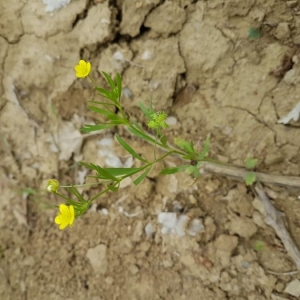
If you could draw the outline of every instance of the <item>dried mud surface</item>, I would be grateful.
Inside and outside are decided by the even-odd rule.
[[[96,135],[82,135],[78,130],[85,122],[102,121],[99,117],[87,110],[86,100],[95,98],[90,81],[76,79],[72,67],[82,58],[92,62],[92,76],[101,84],[105,84],[98,71],[103,70],[112,74],[119,72],[123,75],[124,87],[123,101],[126,112],[141,123],[145,122],[138,109],[138,101],[148,102],[151,97],[156,109],[165,111],[178,121],[166,130],[168,138],[185,137],[201,147],[207,135],[211,134],[211,156],[240,166],[250,156],[259,158],[258,171],[298,176],[300,168],[299,147],[299,123],[281,125],[277,121],[288,114],[300,100],[300,50],[300,2],[277,0],[216,0],[204,1],[182,0],[165,1],[153,0],[140,1],[136,0],[75,0],[60,10],[47,14],[42,0],[0,2],[0,232],[0,298],[18,300],[62,299],[75,300],[203,299],[208,300],[271,300],[300,299],[300,274],[281,275],[296,269],[282,244],[271,228],[264,223],[263,207],[244,184],[215,176],[203,176],[196,183],[184,173],[166,177],[158,176],[159,165],[138,188],[128,182],[116,193],[100,198],[87,214],[77,220],[72,230],[59,231],[53,222],[59,200],[44,192],[47,179],[58,178],[63,184],[82,183],[87,172],[77,164],[80,160],[108,166],[136,165],[111,138],[117,130]],[[284,213],[289,232],[300,248],[300,214],[299,191],[270,186],[266,189],[277,209]],[[175,212],[201,221],[204,229],[197,235],[162,234],[157,218],[159,212]],[[119,129],[125,138],[146,157],[152,157],[153,149]],[[259,28],[260,38],[249,38],[249,28]],[[81,192],[89,197],[97,193],[97,189],[85,188]],[[174,159],[166,162],[171,165],[179,162]]]

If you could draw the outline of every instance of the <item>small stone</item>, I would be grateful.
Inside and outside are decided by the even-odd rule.
[[[297,298],[299,298],[300,296],[300,283],[299,279],[296,279],[294,280],[287,285],[284,291],[284,292],[289,294]]]
[[[226,251],[224,252],[229,252],[231,255],[233,251],[237,246],[238,242],[238,238],[235,236],[233,236],[222,234],[215,240],[214,245],[216,249]]]
[[[166,118],[166,123],[170,126],[175,126],[177,123],[177,118],[176,118],[172,116]]]
[[[135,265],[130,265],[129,270],[129,272],[133,275],[137,274],[139,272],[139,268]]]
[[[95,273],[101,274],[105,274],[105,271],[106,273],[108,263],[107,262],[107,258],[106,254],[107,250],[107,246],[103,244],[101,244],[93,248],[88,249],[88,250],[86,255],[90,262],[93,268]]]
[[[151,237],[155,232],[156,231],[152,223],[150,221],[145,227],[145,232],[147,237]]]
[[[138,221],[133,233],[132,239],[134,242],[138,242],[141,241],[142,236],[143,232],[143,224],[141,220]]]
[[[110,277],[106,277],[105,279],[105,283],[109,285],[112,285],[114,281],[114,279],[113,278],[109,276]]]
[[[290,36],[290,32],[288,23],[284,22],[280,23],[279,23],[275,31],[274,35],[277,39],[282,40],[283,40],[289,37]]]

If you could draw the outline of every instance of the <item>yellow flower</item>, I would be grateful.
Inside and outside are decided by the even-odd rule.
[[[68,206],[64,204],[61,204],[59,207],[60,213],[56,216],[55,221],[56,224],[60,225],[59,228],[61,230],[65,229],[69,224],[70,228],[74,222],[75,217],[75,213],[74,208],[72,205]]]
[[[54,179],[50,179],[49,181],[48,179],[47,186],[47,190],[50,192],[57,192],[58,188],[59,190],[60,185],[58,181],[59,180]]]
[[[78,66],[77,64],[74,68],[76,72],[76,76],[79,78],[84,78],[89,75],[89,74],[91,70],[91,66],[90,62],[87,62],[83,60],[80,60]]]

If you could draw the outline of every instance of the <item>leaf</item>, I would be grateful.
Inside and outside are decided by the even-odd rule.
[[[265,247],[265,243],[261,241],[256,241],[254,246],[255,250],[259,252],[259,251],[263,251]]]
[[[150,137],[146,134],[142,132],[137,130],[137,129],[132,126],[131,125],[128,129],[130,132],[136,136],[141,138],[142,139],[151,143],[155,143],[155,140]]]
[[[115,177],[127,175],[127,176],[135,174],[142,170],[143,170],[143,166],[142,168],[105,168],[105,170]]]
[[[247,169],[253,169],[256,165],[258,161],[258,159],[253,158],[249,158],[245,161],[245,165]]]
[[[148,174],[152,168],[150,167],[148,167],[135,181],[134,179],[134,184],[137,185],[141,183],[145,178]]]
[[[88,106],[89,109],[93,111],[101,114],[106,116],[113,124],[125,124],[126,122],[127,121],[120,117],[116,114],[108,110],[106,110],[96,107],[92,106]]]
[[[75,188],[72,184],[72,186],[67,188],[67,190],[71,193],[81,202],[86,202],[86,201],[76,188],[76,186]]]
[[[113,91],[115,88],[115,84],[113,80],[109,74],[103,71],[102,72],[103,76],[105,77],[111,88]]]
[[[245,183],[247,186],[251,186],[256,180],[256,174],[253,172],[248,172],[244,178]]]
[[[119,183],[116,187],[116,185],[108,185],[107,188],[112,191],[114,192],[118,191],[119,187]]]
[[[186,170],[187,173],[189,174],[193,174],[197,168],[196,166],[189,165],[189,166]]]
[[[116,138],[123,148],[128,152],[134,157],[141,161],[146,162],[148,161],[143,158],[130,147],[119,135],[116,135]]]
[[[188,167],[190,166],[188,165],[183,165],[178,167],[166,168],[162,169],[162,171],[158,174],[162,175],[173,174],[180,172],[184,170]]]
[[[116,80],[118,91],[119,99],[121,98],[122,92],[122,79],[119,73],[117,73],[116,76]]]
[[[208,155],[210,148],[210,139],[208,135],[205,141],[203,149],[200,154],[199,153],[198,159],[202,159],[201,160],[208,156]]]
[[[188,142],[181,138],[176,138],[175,140],[175,144],[180,148],[191,154],[194,154],[195,151],[194,150],[193,143],[192,142]]]
[[[100,94],[102,96],[109,99],[114,101],[113,98],[114,98],[112,92],[99,87],[96,87],[96,89]]]
[[[93,163],[88,164],[83,162],[80,162],[80,164],[90,169],[94,170],[98,173],[98,177],[101,179],[106,179],[114,181],[119,181],[119,179],[117,178],[107,171],[108,170],[100,167],[100,166],[92,164]]]
[[[160,142],[161,142],[163,146],[167,146],[167,137],[164,135],[163,134],[160,138]]]
[[[151,118],[151,114],[152,115],[150,111],[145,106],[142,102],[139,102],[139,106],[143,113],[149,118]]]
[[[89,132],[101,130],[111,128],[115,126],[115,124],[105,124],[93,125],[85,124],[84,127],[83,127],[79,129],[83,132],[87,132],[87,133]]]

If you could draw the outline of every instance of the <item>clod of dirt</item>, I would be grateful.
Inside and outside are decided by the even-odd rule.
[[[233,16],[246,16],[254,4],[255,2],[255,0],[242,1],[236,0],[228,0],[226,1],[225,2],[225,9],[228,15],[228,16],[232,17]]]
[[[17,42],[22,34],[23,34],[23,30],[22,21],[20,17],[20,12],[23,6],[25,1],[15,0],[13,0],[8,3],[1,1],[0,6],[0,36],[5,38],[6,39],[11,43]]]
[[[80,153],[81,147],[83,140],[82,136],[78,129],[74,127],[74,125],[70,122],[64,121],[60,121],[58,127],[57,131],[54,132],[53,135],[49,136],[49,141],[51,144],[51,150],[55,153],[59,153],[59,160],[69,160],[74,153],[75,159],[77,161],[81,160],[81,156],[76,159],[76,158]]]
[[[290,35],[289,24],[285,22],[281,22],[283,23],[279,23],[274,33],[274,35],[277,39],[281,40],[285,40],[285,39],[289,38]]]
[[[107,42],[113,39],[113,31],[112,33],[113,28],[112,13],[109,7],[108,1],[105,2],[92,7],[88,12],[87,17],[83,20],[79,21],[78,24],[72,32],[78,39],[80,49],[81,48],[92,45]],[[92,30],[95,34],[90,34]]]
[[[117,44],[113,44],[109,46],[105,49],[105,50],[101,52],[100,60],[99,61],[98,70],[99,72],[104,71],[110,74],[122,73],[124,69],[130,65],[130,62],[133,56],[132,52],[127,45],[123,45],[121,46]]]
[[[120,25],[120,33],[123,35],[130,35],[132,38],[138,35],[140,31],[140,28],[144,20],[144,19],[152,8],[159,4],[160,0],[155,0],[141,1],[143,0],[133,2],[132,0],[124,0],[122,6],[122,21]]]
[[[177,38],[171,38],[166,39],[149,40],[137,40],[131,43],[132,50],[138,52],[133,61],[136,65],[132,65],[124,71],[124,87],[129,88],[132,93],[132,98],[128,101],[124,101],[124,106],[138,106],[138,102],[142,102],[148,105],[149,101],[149,97],[151,97],[153,105],[157,111],[164,110],[170,106],[172,102],[172,98],[175,88],[177,75],[185,72],[184,62],[179,52]],[[146,59],[142,59],[145,52],[151,53],[151,56]]]
[[[294,280],[288,284],[285,290],[283,291],[293,296],[298,298],[299,296],[300,298],[300,280],[298,279],[296,279]]]
[[[223,267],[226,267],[230,265],[230,259],[233,252],[236,247],[237,247],[238,243],[238,238],[239,237],[222,234],[215,241],[208,244],[207,249],[207,253],[208,257],[210,260],[215,262]]]
[[[108,266],[107,257],[107,246],[103,244],[101,244],[93,248],[88,249],[86,255],[90,262],[96,274],[105,274]]]
[[[238,234],[240,237],[249,238],[254,235],[257,231],[257,228],[255,224],[250,220],[246,218],[234,217],[233,216],[229,224],[229,230],[234,234]]]
[[[184,10],[179,6],[175,3],[170,1],[167,1],[161,5],[157,7],[148,15],[144,24],[147,27],[149,27],[158,33],[167,36],[176,33],[182,29],[182,26],[186,19],[186,14]]]
[[[65,33],[72,31],[72,26],[78,14],[80,14],[85,8],[86,0],[82,0],[72,1],[68,7],[55,12],[51,14],[47,13],[59,6],[63,1],[67,2],[68,0],[47,0],[49,5],[47,7],[45,12],[45,6],[41,0],[30,0],[24,7],[21,12],[22,19],[22,23],[24,28],[25,33],[29,34],[33,34],[37,37],[44,38],[55,35],[62,31]]]
[[[197,9],[184,25],[182,30],[180,32],[179,37],[181,53],[185,61],[186,67],[188,69],[187,76],[187,82],[190,84],[201,84],[201,79],[210,77],[213,70],[217,67],[233,47],[228,38],[227,40],[220,31],[214,27],[207,25],[199,19],[199,13]],[[230,66],[234,65],[234,61],[226,59],[225,65],[222,69],[226,70]],[[217,43],[218,47],[215,47]]]

